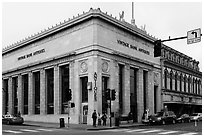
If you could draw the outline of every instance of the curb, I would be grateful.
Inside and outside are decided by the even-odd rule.
[[[134,127],[147,126],[144,124],[139,124],[137,125],[128,125],[116,126],[108,127],[96,128],[98,127],[94,128],[95,127],[91,128],[87,128],[86,130],[102,130],[115,129],[123,128]]]

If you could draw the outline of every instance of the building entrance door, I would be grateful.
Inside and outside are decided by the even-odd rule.
[[[88,110],[88,103],[82,103],[82,122],[83,124],[87,124],[87,120]]]

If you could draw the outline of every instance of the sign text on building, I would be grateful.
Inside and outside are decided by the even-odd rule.
[[[32,53],[31,53],[18,57],[18,60],[26,59],[27,58],[40,54],[45,52],[45,49],[41,49],[41,50],[36,51]]]
[[[144,53],[148,55],[150,55],[150,52],[144,49],[140,48],[139,48],[136,46],[130,44],[121,40],[117,40],[117,43],[129,48],[134,49],[132,50],[136,50],[140,52]]]

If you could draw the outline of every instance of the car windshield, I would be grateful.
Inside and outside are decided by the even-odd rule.
[[[193,114],[190,116],[198,116],[198,114]]]
[[[157,116],[163,116],[163,112],[158,112],[154,115]]]

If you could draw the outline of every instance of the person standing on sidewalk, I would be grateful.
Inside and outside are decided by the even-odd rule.
[[[99,112],[98,115],[98,126],[101,126],[101,116]]]
[[[106,125],[107,116],[105,112],[102,117],[103,122],[103,126],[107,126]]]
[[[96,126],[96,124],[97,114],[95,109],[93,113],[92,112],[93,125],[95,128]]]

